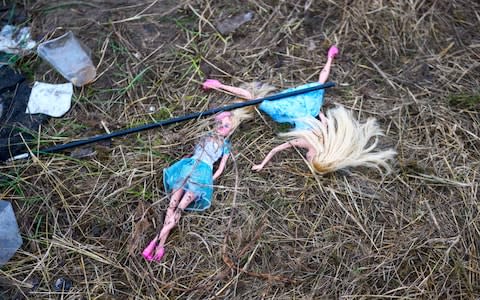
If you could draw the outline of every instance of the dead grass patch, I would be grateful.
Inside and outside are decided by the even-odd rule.
[[[382,178],[372,170],[346,170],[322,177],[312,175],[297,152],[282,155],[262,173],[252,173],[249,168],[279,140],[274,137],[280,126],[259,117],[243,125],[233,140],[236,168],[232,162],[218,182],[212,208],[204,213],[186,214],[169,239],[165,261],[159,264],[147,264],[138,253],[159,227],[168,201],[163,189],[161,169],[190,152],[198,129],[195,122],[116,139],[109,144],[92,146],[97,154],[81,159],[57,154],[0,166],[2,175],[0,197],[14,202],[24,239],[22,250],[0,272],[3,298],[135,299],[180,298],[274,299],[465,298],[479,298],[479,209],[477,201],[480,169],[478,92],[480,73],[479,4],[475,1],[249,1],[58,1],[15,1],[27,11],[37,38],[56,36],[65,30],[73,30],[93,51],[99,77],[92,85],[76,90],[74,107],[64,118],[50,121],[41,131],[39,144],[53,144],[120,128],[203,109],[226,102],[230,97],[202,92],[198,87],[206,75],[236,84],[260,79],[283,89],[316,79],[329,45],[336,42],[342,51],[329,77],[339,85],[327,92],[326,99],[350,107],[362,118],[377,117],[388,136],[381,142],[398,150],[394,174]],[[229,36],[221,37],[212,26],[221,16],[248,10],[254,11],[254,19]],[[36,81],[63,82],[59,75],[33,56],[20,62],[31,67]],[[59,276],[73,280],[73,287],[67,292],[55,292],[52,285]]]

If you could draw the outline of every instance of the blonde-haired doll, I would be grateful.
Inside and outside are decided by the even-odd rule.
[[[380,151],[374,151],[377,145],[377,137],[383,135],[382,131],[374,119],[369,119],[366,123],[361,123],[354,118],[351,112],[339,105],[327,112],[326,116],[320,112],[323,102],[324,89],[273,101],[264,101],[259,105],[259,109],[270,116],[275,121],[281,123],[290,123],[293,127],[292,131],[280,135],[287,138],[286,142],[272,149],[260,164],[254,165],[252,169],[259,172],[272,158],[278,152],[294,147],[306,149],[306,159],[311,168],[319,174],[329,173],[343,168],[361,166],[372,167],[389,172],[390,168],[387,161],[395,156],[395,151],[391,149]],[[203,85],[205,89],[213,88],[232,93],[247,99],[252,99],[263,93],[273,91],[272,86],[255,83],[243,88],[238,88],[222,84],[216,80],[207,80]],[[298,87],[286,90],[285,92],[309,87],[325,83],[329,75],[333,59],[338,53],[338,47],[332,46],[328,52],[327,61],[320,74],[318,82],[306,84]],[[371,138],[375,138],[374,142],[370,143]]]
[[[236,109],[236,110],[218,113],[215,117],[215,129],[210,133],[201,139],[195,148],[194,153],[191,157],[184,158],[167,168],[163,172],[164,186],[167,193],[171,194],[169,206],[167,210],[163,226],[160,232],[149,244],[142,253],[143,257],[149,261],[160,261],[165,253],[164,245],[170,232],[178,223],[183,210],[190,211],[203,211],[210,207],[213,193],[213,181],[221,175],[224,169],[230,154],[230,145],[229,138],[242,121],[251,117],[251,112],[247,109]],[[217,171],[213,172],[213,164],[221,158]]]

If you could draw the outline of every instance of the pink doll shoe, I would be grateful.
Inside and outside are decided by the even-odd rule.
[[[331,46],[328,52],[328,58],[333,58],[339,53],[339,49],[334,45],[332,46]]]
[[[218,88],[222,85],[220,81],[212,79],[208,79],[203,83],[202,87],[205,91],[216,88]]]
[[[155,255],[153,256],[153,260],[159,262],[163,258],[165,251],[164,247],[159,247],[161,248],[157,248]]]
[[[155,247],[156,247],[157,241],[156,239],[155,239],[150,242],[150,243],[144,250],[142,253],[142,256],[148,261],[152,261],[154,257],[152,253]]]

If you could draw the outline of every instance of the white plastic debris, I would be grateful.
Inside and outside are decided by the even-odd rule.
[[[31,39],[30,32],[30,28],[28,27],[19,28],[15,26],[9,25],[5,25],[0,32],[0,51],[5,52],[11,54],[18,54],[23,52],[27,52],[35,47],[36,42]]]
[[[4,265],[12,257],[22,244],[22,239],[19,232],[18,226],[14,212],[10,202],[4,200],[0,200],[0,266]]]
[[[55,117],[62,117],[71,107],[71,100],[73,93],[73,87],[72,83],[58,84],[51,84],[39,82],[35,82],[30,95],[28,104],[26,109],[26,113],[33,114],[40,113]]]

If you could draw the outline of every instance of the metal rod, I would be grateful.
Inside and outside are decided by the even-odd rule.
[[[221,107],[214,108],[206,111],[193,113],[169,119],[147,124],[140,126],[121,130],[107,134],[99,135],[75,141],[38,150],[39,154],[59,152],[63,150],[77,147],[109,139],[143,131],[163,126],[181,122],[218,113],[218,112],[227,111],[244,107],[258,104],[264,101],[273,101],[310,92],[312,91],[329,88],[335,86],[335,83],[331,82],[327,82],[327,83],[320,85],[277,94],[253,100],[231,104]],[[20,159],[29,157],[30,153],[25,153],[14,156],[12,160]]]

